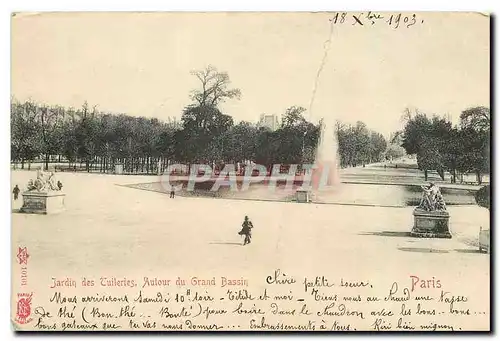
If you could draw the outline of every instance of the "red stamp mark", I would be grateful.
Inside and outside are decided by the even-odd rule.
[[[16,316],[15,320],[20,324],[24,324],[28,323],[33,320],[30,318],[31,312],[31,304],[33,293],[27,294],[29,293],[18,293],[18,298],[17,305]]]
[[[26,266],[28,261],[29,255],[27,249],[27,247],[22,248],[20,247],[19,246],[18,251],[17,257],[20,265],[25,264]]]

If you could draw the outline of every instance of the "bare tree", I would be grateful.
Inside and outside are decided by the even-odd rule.
[[[193,90],[191,94],[191,99],[196,102],[200,106],[211,106],[215,107],[220,103],[228,99],[234,99],[232,98],[240,99],[241,95],[240,89],[234,88],[229,88],[231,82],[228,73],[219,71],[214,66],[210,65],[202,70],[191,71],[191,74],[195,76],[201,83],[201,89]]]

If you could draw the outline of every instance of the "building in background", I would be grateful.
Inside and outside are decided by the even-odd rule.
[[[259,119],[258,126],[262,127],[266,127],[272,130],[273,131],[277,130],[279,127],[279,123],[278,116],[274,114],[261,114]]]

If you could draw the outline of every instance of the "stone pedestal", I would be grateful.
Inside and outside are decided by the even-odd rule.
[[[310,201],[310,195],[309,191],[303,190],[301,189],[296,191],[296,199],[297,203],[309,203]]]
[[[44,214],[52,214],[62,212],[65,208],[64,202],[65,194],[60,192],[41,192],[31,191],[29,192],[25,192],[22,194],[23,198],[23,205],[19,211],[23,213]]]
[[[479,251],[482,252],[490,253],[490,230],[483,230],[481,227],[479,235]]]
[[[415,237],[428,238],[453,238],[449,230],[449,213],[445,211],[427,211],[417,208],[413,211],[414,219],[414,225],[410,235]]]

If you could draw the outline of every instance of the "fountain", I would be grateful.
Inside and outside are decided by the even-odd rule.
[[[340,180],[338,172],[338,159],[337,138],[334,132],[334,123],[323,119],[320,126],[320,134],[315,159],[315,168],[312,173],[312,177],[311,181],[312,185],[312,189],[316,191],[321,190],[327,190],[340,183]]]
[[[304,180],[303,187],[296,191],[296,198],[297,202],[311,202],[311,191],[315,192],[328,190],[329,191],[334,190],[340,182],[338,167],[338,159],[337,138],[334,132],[334,126],[333,122],[323,119],[320,123],[320,135],[316,152],[314,167],[311,173],[310,183]]]

